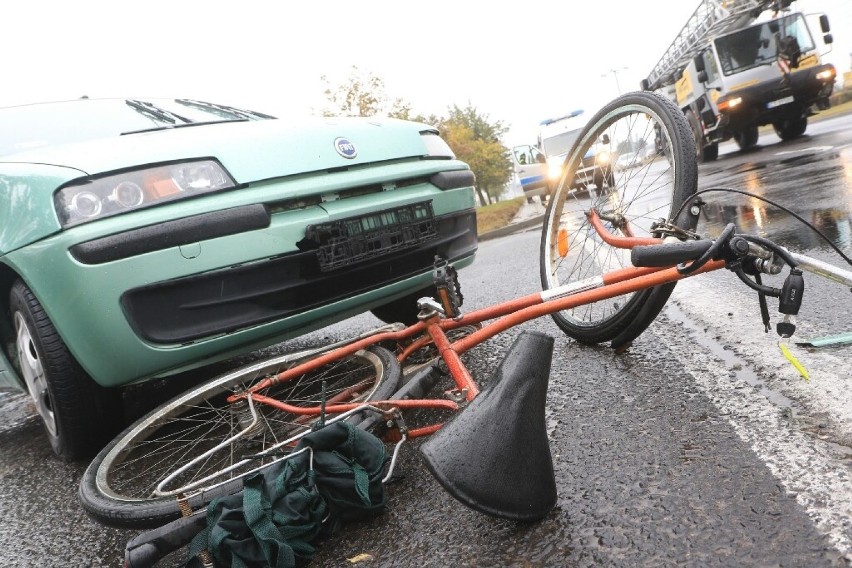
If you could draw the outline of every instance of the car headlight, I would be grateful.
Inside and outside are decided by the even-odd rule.
[[[455,159],[456,156],[450,146],[441,138],[437,132],[433,131],[423,131],[420,133],[427,150],[427,157],[431,158],[450,159]]]
[[[602,150],[596,154],[595,160],[597,165],[602,165],[604,166],[610,164],[612,156],[611,156],[610,152],[606,150]]]
[[[235,187],[236,183],[220,164],[212,160],[205,160],[159,166],[91,179],[62,188],[54,196],[55,207],[61,224],[66,227],[168,202]]]
[[[548,169],[548,177],[550,180],[557,181],[561,178],[563,170],[563,159],[560,157],[555,157],[548,159],[547,163]]]

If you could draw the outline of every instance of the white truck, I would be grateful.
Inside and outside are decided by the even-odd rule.
[[[553,184],[557,183],[562,173],[562,168],[567,155],[589,118],[582,110],[576,110],[566,115],[541,121],[538,134],[537,145],[523,145],[514,147],[512,153],[515,172],[529,202],[532,202],[533,195],[539,195],[542,203],[546,203],[546,197],[550,194]],[[608,153],[602,152],[596,155],[591,152],[584,157],[582,168],[578,168],[573,185],[580,188],[593,184],[599,188],[613,183],[612,158]]]
[[[822,63],[820,51],[833,42],[827,16],[810,17],[790,9],[791,0],[702,0],[698,8],[648,77],[641,84],[641,89],[660,91],[670,96],[684,112],[693,132],[699,160],[707,161],[717,159],[719,143],[733,138],[742,150],[757,144],[759,126],[771,124],[780,138],[787,140],[800,136],[806,131],[808,116],[828,107],[836,74],[833,64]],[[813,33],[818,25],[819,36]]]

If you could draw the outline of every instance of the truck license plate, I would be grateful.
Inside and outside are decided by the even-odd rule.
[[[789,95],[788,97],[784,97],[773,101],[769,101],[766,105],[767,108],[773,108],[794,102],[794,97]]]

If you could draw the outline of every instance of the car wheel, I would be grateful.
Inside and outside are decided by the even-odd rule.
[[[119,390],[102,388],[91,380],[72,356],[51,321],[30,289],[19,280],[13,286],[10,293],[10,311],[15,338],[13,358],[16,362],[18,371],[25,382],[36,410],[41,419],[54,453],[67,461],[91,456],[119,430],[122,410]]]

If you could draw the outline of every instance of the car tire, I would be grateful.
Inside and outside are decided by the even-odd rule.
[[[38,300],[24,282],[17,280],[10,291],[10,306],[11,324],[15,338],[12,358],[21,377],[25,382],[54,452],[57,456],[67,461],[90,457],[100,449],[121,427],[122,409],[120,391],[101,387],[90,378],[71,354]]]
[[[371,313],[379,319],[386,323],[393,323],[400,322],[406,325],[411,325],[418,322],[417,314],[418,314],[417,300],[424,297],[434,297],[436,292],[434,286],[429,286],[420,290],[372,309]]]

